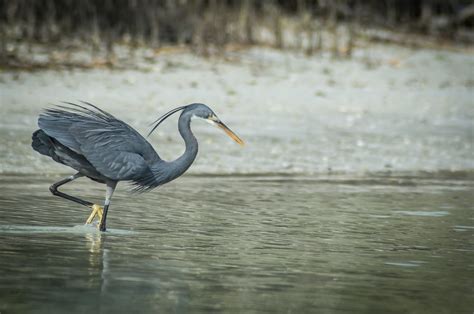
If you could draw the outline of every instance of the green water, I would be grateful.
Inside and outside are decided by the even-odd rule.
[[[411,176],[364,177],[238,176],[187,176],[145,195],[128,195],[122,185],[114,197],[108,220],[109,231],[103,234],[82,224],[89,214],[88,209],[50,195],[47,186],[57,178],[28,175],[1,175],[0,180],[0,307],[0,313],[135,313],[213,313],[471,313],[474,308],[473,290],[474,264],[473,231],[474,181],[464,178],[446,178]],[[91,200],[102,199],[102,186],[81,178],[64,190]]]
[[[474,138],[473,73],[474,59],[469,52],[412,49],[387,45],[359,46],[352,59],[336,60],[324,54],[309,58],[297,53],[259,47],[229,54],[234,62],[218,58],[201,58],[185,52],[157,55],[150,60],[124,70],[78,70],[0,72],[0,313],[305,313],[473,313],[474,309]],[[103,234],[83,224],[89,214],[88,209],[51,195],[47,187],[72,171],[31,150],[31,135],[37,128],[37,116],[44,108],[63,101],[85,100],[95,104],[147,135],[150,123],[170,109],[193,102],[204,102],[247,143],[244,149],[232,142],[223,132],[197,120],[191,124],[200,145],[200,153],[187,175],[148,194],[131,196],[120,182],[108,216],[108,232]],[[173,161],[185,148],[177,130],[177,116],[164,122],[149,139],[162,158]],[[104,201],[104,187],[85,178],[64,187],[65,192],[99,203]]]

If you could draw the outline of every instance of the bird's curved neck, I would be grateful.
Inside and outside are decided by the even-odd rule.
[[[194,161],[197,155],[198,151],[198,143],[190,128],[191,119],[191,115],[187,114],[182,114],[179,119],[178,124],[178,128],[181,135],[185,143],[185,151],[179,158],[169,163],[175,171],[177,177],[184,173],[191,165]]]

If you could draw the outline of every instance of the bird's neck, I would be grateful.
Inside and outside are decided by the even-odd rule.
[[[179,176],[185,172],[191,165],[194,161],[197,155],[198,151],[198,143],[190,128],[191,115],[187,114],[184,114],[180,116],[178,123],[178,128],[181,135],[185,143],[185,150],[183,154],[178,158],[170,163],[171,168],[175,170],[175,178]]]

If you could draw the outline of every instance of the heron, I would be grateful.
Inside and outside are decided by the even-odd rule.
[[[72,201],[92,209],[86,223],[91,224],[97,216],[99,231],[106,231],[106,221],[111,199],[118,182],[125,181],[130,183],[133,191],[140,192],[146,192],[171,181],[182,175],[193,164],[198,152],[198,142],[191,130],[191,121],[195,118],[200,118],[220,128],[236,142],[243,146],[244,142],[220,120],[214,112],[207,105],[200,103],[195,103],[175,108],[161,116],[152,123],[153,126],[147,137],[164,121],[173,114],[181,111],[178,121],[178,130],[185,143],[185,151],[181,156],[172,161],[166,161],[162,159],[147,140],[131,126],[107,112],[87,102],[79,104],[66,102],[62,104],[46,109],[39,115],[38,122],[39,129],[32,134],[32,148],[41,154],[50,157],[55,161],[74,169],[76,173],[51,185],[49,189],[53,195]],[[87,177],[106,186],[105,200],[102,206],[59,191],[59,187],[81,177]]]

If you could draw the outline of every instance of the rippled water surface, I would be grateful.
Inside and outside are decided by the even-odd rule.
[[[94,312],[99,313],[169,312],[290,313],[314,312],[321,313],[471,313],[474,307],[473,294],[474,262],[473,239],[473,181],[461,178],[405,177],[380,177],[220,176],[187,176],[151,193],[131,196],[123,187],[115,194],[108,221],[109,231],[101,235],[94,227],[81,225],[89,213],[87,209],[49,195],[48,185],[58,178],[27,175],[2,175],[0,179],[0,279],[0,313]],[[98,202],[103,193],[101,186],[82,178],[64,190]]]
[[[145,63],[122,70],[89,69],[0,72],[0,314],[17,313],[198,313],[473,313],[474,309],[474,145],[474,59],[469,52],[407,48],[382,45],[357,47],[351,59],[336,60],[323,53],[310,57],[261,47],[229,53],[226,58],[201,58],[188,53],[151,54]],[[151,122],[172,108],[193,102],[204,102],[247,143],[243,150],[218,130],[197,120],[191,124],[200,145],[200,154],[185,176],[148,194],[130,196],[122,182],[114,195],[108,219],[108,232],[101,234],[92,226],[84,226],[89,210],[49,194],[48,186],[73,171],[31,150],[31,135],[37,128],[37,117],[43,108],[64,101],[84,100],[95,104],[147,135]],[[148,139],[163,159],[174,160],[185,148],[177,130],[176,115],[161,125]],[[83,178],[64,187],[65,192],[99,203],[103,202],[104,186]]]

